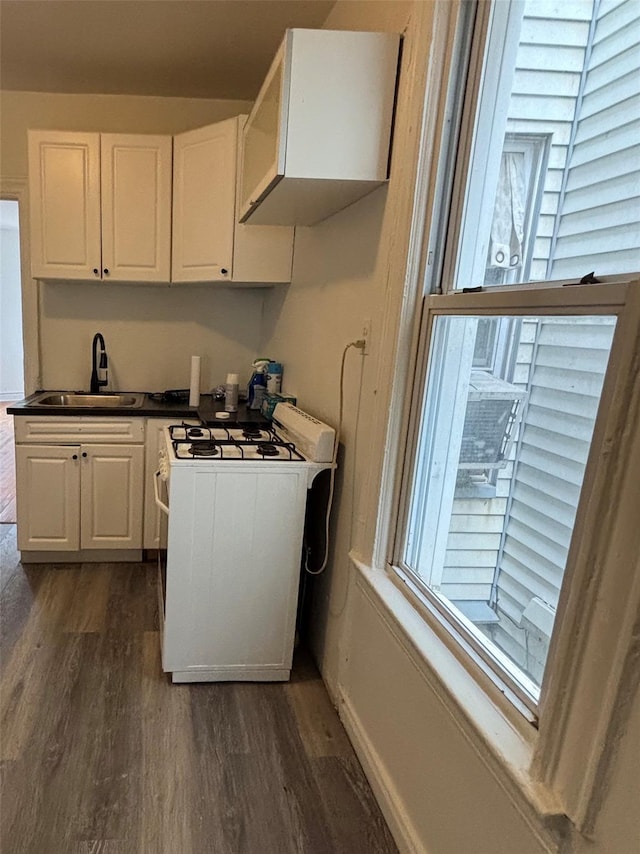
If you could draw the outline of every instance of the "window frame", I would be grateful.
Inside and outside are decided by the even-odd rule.
[[[576,560],[591,561],[592,572],[584,572],[579,582],[564,586],[562,631],[555,632],[550,651],[554,662],[540,706],[538,730],[527,722],[510,697],[488,677],[482,667],[471,667],[469,656],[443,627],[438,615],[423,608],[406,579],[397,574],[393,559],[400,519],[400,495],[407,438],[415,427],[416,408],[411,406],[411,392],[425,347],[423,318],[427,299],[436,300],[440,282],[452,281],[450,252],[444,253],[444,243],[456,245],[460,232],[460,185],[453,180],[452,143],[468,166],[470,151],[469,115],[475,115],[491,2],[456,0],[451,4],[436,4],[433,20],[431,50],[444,61],[438,74],[427,75],[423,103],[441,106],[441,121],[430,121],[424,113],[406,269],[404,308],[399,314],[400,329],[387,428],[391,437],[385,454],[372,560],[373,574],[352,555],[352,559],[372,589],[388,603],[390,616],[403,628],[409,648],[421,656],[427,680],[494,773],[500,773],[507,788],[520,793],[538,816],[567,817],[580,832],[590,834],[606,789],[606,770],[615,753],[615,737],[622,731],[633,694],[628,690],[634,662],[636,621],[640,606],[640,568],[631,578],[626,597],[617,595],[629,565],[619,566],[618,555],[638,553],[640,538],[634,509],[640,505],[640,487],[627,471],[640,468],[640,434],[631,427],[640,421],[640,383],[630,381],[640,363],[640,343],[635,335],[640,321],[640,280],[634,276],[603,277],[604,284],[625,289],[625,309],[618,325],[616,353],[611,354],[608,385],[611,401],[605,418],[598,419],[605,456],[594,474],[594,483],[582,487],[592,491]],[[570,282],[553,282],[557,306],[575,306],[588,290],[562,287]],[[520,285],[491,287],[491,291],[475,296],[490,314],[503,291],[526,290]],[[448,44],[471,45],[462,65],[454,50],[441,51],[436,33],[448,33]],[[549,289],[545,283],[533,283],[525,288],[534,303],[536,290]],[[593,703],[593,685],[602,686],[602,702]],[[463,300],[460,291],[445,295],[444,300]],[[456,25],[463,20],[469,25],[462,33]],[[435,70],[433,55],[428,52],[430,70]]]
[[[507,696],[527,719],[537,727],[539,719],[539,702],[534,702],[529,694],[521,688],[507,661],[486,649],[471,624],[454,616],[438,595],[427,587],[404,560],[410,524],[416,458],[420,439],[421,418],[426,394],[430,364],[429,356],[434,324],[436,317],[475,316],[517,316],[598,315],[616,316],[617,322],[596,421],[563,579],[563,588],[574,583],[578,545],[576,532],[587,511],[589,485],[594,479],[604,439],[605,421],[603,417],[611,406],[617,381],[614,366],[624,359],[624,351],[631,343],[620,339],[619,328],[633,286],[626,282],[616,281],[612,278],[608,284],[566,287],[561,284],[539,283],[498,288],[482,293],[460,293],[430,296],[425,298],[421,338],[414,381],[414,400],[420,395],[421,405],[414,408],[406,446],[399,496],[399,509],[393,547],[389,561],[390,571],[403,584],[411,586],[413,595],[429,613],[439,612],[439,618],[448,622],[452,638],[466,649],[473,667],[481,669],[501,692]],[[564,614],[560,610],[563,599],[562,593],[558,605],[557,622],[562,623]],[[539,692],[542,701],[547,680],[547,670]],[[552,665],[553,640],[548,655],[549,669]]]

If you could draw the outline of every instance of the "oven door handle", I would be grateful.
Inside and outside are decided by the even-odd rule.
[[[159,495],[158,486],[158,481],[162,474],[160,470],[157,470],[154,475],[154,491],[155,503],[168,517],[169,513],[169,508],[166,504],[162,502]]]

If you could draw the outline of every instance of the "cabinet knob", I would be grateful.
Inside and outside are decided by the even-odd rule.
[[[93,268],[93,272],[95,276],[99,275],[99,269],[97,268]]]
[[[72,457],[73,460],[77,460],[78,459],[78,455],[77,454],[73,454]]]
[[[88,456],[87,452],[82,452],[82,457],[85,458]]]
[[[103,271],[104,275],[109,275],[109,270],[108,268],[104,268]]]
[[[221,268],[221,274],[223,275],[227,275],[228,273],[228,269],[226,268]]]

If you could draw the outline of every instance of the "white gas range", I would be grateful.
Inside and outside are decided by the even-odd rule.
[[[157,502],[169,516],[166,567],[161,574],[163,629],[162,654],[163,669],[171,674],[174,682],[237,680],[273,681],[289,679],[293,649],[307,492],[318,472],[333,466],[334,430],[291,404],[279,404],[274,413],[274,425],[205,425],[179,424],[166,429],[156,484],[165,483],[165,500],[158,494]]]

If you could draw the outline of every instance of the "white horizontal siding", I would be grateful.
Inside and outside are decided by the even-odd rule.
[[[581,76],[579,72],[570,73],[563,70],[554,71],[521,69],[517,69],[515,74],[512,92],[514,95],[527,96],[541,96],[548,97],[549,91],[561,91],[564,96],[574,98],[578,95]]]
[[[566,188],[559,216],[552,271],[553,277],[579,276],[593,269],[597,275],[637,269],[640,257],[640,3],[632,0],[599,7],[583,92],[573,149],[571,153]]]
[[[596,270],[599,275],[613,275],[618,273],[622,270],[637,270],[640,266],[640,253],[638,249],[615,252],[604,250],[600,253],[591,253],[586,264],[586,271]],[[554,264],[553,275],[559,279],[575,277],[576,264],[574,257],[567,260],[560,259]]]
[[[519,120],[550,122],[570,123],[573,121],[575,105],[575,97],[561,95],[562,89],[553,97],[549,98],[549,92],[554,91],[550,84],[545,94],[536,95],[532,94],[512,95],[509,113],[510,117],[515,117]]]
[[[450,583],[442,584],[440,592],[450,600],[467,600],[482,601],[486,602],[490,597],[491,587],[491,582],[486,584],[474,583],[456,584]]]
[[[525,12],[528,17],[533,19],[538,18],[545,20],[554,19],[565,21],[578,21],[589,22],[591,15],[592,3],[585,0],[533,0],[529,0],[525,7]]]
[[[585,84],[584,93],[588,95],[605,87],[613,77],[637,73],[639,45],[636,44],[618,53],[605,62],[595,67],[590,63],[591,67]]]
[[[518,461],[515,470],[503,544],[498,560],[497,591],[497,609],[501,624],[492,630],[492,637],[534,678],[540,678],[546,652],[545,642],[518,627],[524,610],[533,597],[538,597],[553,607],[557,605],[569,547],[614,327],[610,319],[581,317],[539,321],[537,342],[531,374],[528,406],[522,430]]]
[[[587,40],[589,29],[589,21],[568,21],[563,18],[562,8],[559,4],[557,14],[552,17],[557,21],[562,21],[562,25],[550,26],[548,19],[538,19],[526,16],[529,10],[525,10],[520,39],[520,44],[530,44],[547,46],[576,47],[583,47]]]
[[[577,149],[574,149],[572,157],[572,166],[577,167],[584,163],[589,163],[609,154],[618,151],[633,149],[640,135],[640,115],[637,119],[617,128],[613,134],[608,129],[589,139],[582,139]]]
[[[615,78],[603,81],[600,87],[591,87],[589,91],[584,93],[580,115],[581,121],[600,114],[613,105],[621,106],[624,111],[624,103],[634,98],[638,93],[638,82],[637,67],[624,73],[615,60],[607,64],[611,66],[611,72],[620,75]]]
[[[638,44],[638,36],[637,31],[633,25],[627,25],[612,32],[610,36],[601,40],[596,37],[595,43],[592,51],[590,67],[597,68],[610,60],[611,58],[632,48]],[[628,4],[628,9],[631,10],[638,4],[635,1]],[[600,24],[607,19],[600,17]],[[618,13],[612,12],[612,16]]]
[[[604,4],[600,4],[599,11],[598,25],[593,42],[597,45],[608,39],[613,35],[618,35],[621,31],[625,31],[636,23],[638,15],[637,4],[637,0],[625,0],[625,2],[619,2],[611,5],[610,7]]]
[[[558,250],[555,254],[555,258],[559,261],[563,259],[580,259],[581,265],[579,269],[581,275],[589,271],[585,268],[585,257],[594,258],[600,253],[608,253],[612,257],[624,257],[625,252],[635,253],[637,258],[640,262],[640,222],[616,222],[610,228],[593,230],[588,233],[583,232],[563,239]],[[601,275],[602,269],[594,263],[597,270]],[[615,245],[615,250],[606,248]],[[617,272],[624,272],[622,266]],[[574,270],[578,269],[574,260]],[[634,264],[633,269],[638,269]]]
[[[581,73],[584,62],[584,51],[582,47],[565,47],[542,45],[521,45],[518,51],[518,69],[525,70],[534,70],[540,68],[548,67],[554,70],[563,71],[571,73]]]
[[[640,96],[633,96],[624,102],[621,109],[620,105],[614,104],[606,109],[601,110],[598,114],[590,116],[580,121],[576,136],[575,144],[578,148],[582,143],[605,134],[613,141],[619,129],[636,121],[640,112]],[[617,149],[612,146],[612,151]]]
[[[563,214],[592,209],[599,202],[602,207],[626,201],[630,197],[629,186],[629,175],[624,175],[610,178],[595,185],[574,191],[566,198],[563,208]],[[631,195],[635,195],[635,189],[631,187]]]
[[[547,264],[567,159],[584,61],[593,3],[576,0],[551,0],[544,2],[529,0],[525,6],[507,123],[507,133],[548,135],[550,139],[546,174],[543,179],[540,216],[535,224],[535,232],[529,236],[529,244],[532,248],[529,276],[532,280],[546,278]]]
[[[597,230],[603,221],[608,222],[617,222],[619,226],[629,225],[633,226],[637,219],[640,206],[640,194],[619,202],[614,205],[600,205],[576,211],[575,213],[563,216],[559,231],[560,237],[569,237],[575,235],[583,236],[587,232]]]

